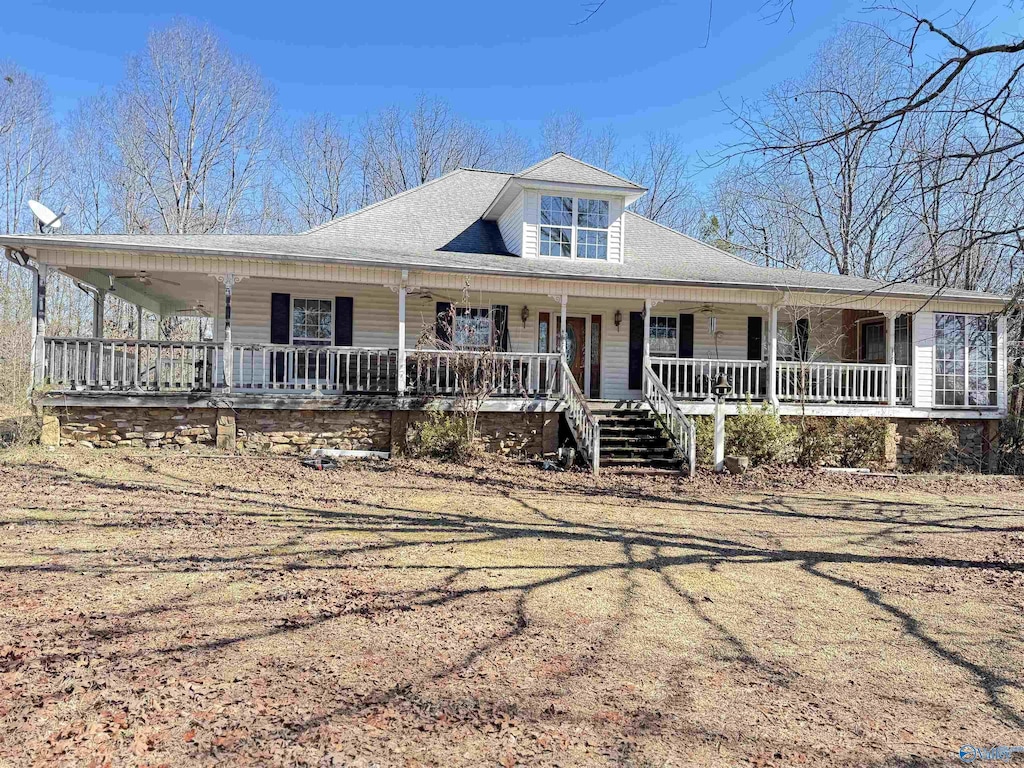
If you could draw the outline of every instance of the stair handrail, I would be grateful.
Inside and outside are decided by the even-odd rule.
[[[581,390],[564,357],[559,355],[559,370],[561,378],[561,390],[567,421],[582,455],[590,466],[594,475],[598,477],[600,469],[600,424],[589,407]]]
[[[649,363],[644,363],[642,390],[644,399],[661,422],[676,448],[686,459],[689,477],[694,475],[696,464],[696,442],[695,425],[692,419],[685,415],[661,380],[654,372]]]

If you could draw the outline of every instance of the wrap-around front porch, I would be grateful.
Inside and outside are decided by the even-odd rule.
[[[204,339],[102,338],[104,301],[99,301],[93,336],[46,336],[37,340],[36,385],[50,392],[272,394],[279,396],[393,395],[400,398],[456,395],[458,377],[474,365],[492,367],[494,398],[563,399],[571,377],[584,400],[642,400],[644,369],[660,381],[673,399],[683,404],[710,402],[715,381],[723,374],[732,386],[727,399],[844,406],[910,406],[913,392],[909,316],[875,312],[718,302],[694,304],[491,293],[483,294],[258,279],[221,282],[205,304],[210,330]],[[181,306],[205,306],[195,299],[181,296]]]

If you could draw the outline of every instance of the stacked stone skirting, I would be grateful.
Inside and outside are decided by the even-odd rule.
[[[44,409],[41,443],[86,448],[153,448],[185,450],[199,446],[213,446],[229,452],[281,455],[305,455],[317,448],[402,452],[407,428],[429,416],[423,411],[396,411],[180,408],[103,408],[75,406]],[[485,412],[478,415],[478,431],[485,450],[506,455],[531,456],[553,453],[557,448],[559,414],[543,412]]]
[[[997,455],[998,420],[951,420],[943,422],[953,429],[958,438],[958,446],[947,462],[947,468],[983,472],[995,471]],[[912,463],[907,438],[913,436],[921,426],[930,423],[928,419],[914,419],[899,418],[889,420],[885,451],[885,464],[891,468],[909,469]],[[782,420],[797,424],[799,417],[785,416]],[[850,417],[830,417],[815,417],[839,421]]]

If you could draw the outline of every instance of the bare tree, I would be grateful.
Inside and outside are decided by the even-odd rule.
[[[226,51],[210,29],[191,22],[180,22],[151,34],[145,53],[128,60],[123,81],[117,88],[110,130],[119,155],[118,159],[128,174],[124,186],[134,194],[141,191],[141,208],[130,212],[130,227],[176,233],[226,231],[251,228],[254,213],[263,210],[254,200],[261,174],[270,157],[272,138],[273,96],[257,69]]]
[[[0,177],[0,215],[4,216],[0,225],[6,233],[29,231],[33,228],[33,219],[27,208],[29,198],[43,198],[54,185],[60,164],[60,149],[51,110],[49,93],[42,81],[30,76],[11,62],[0,61]]]
[[[337,119],[330,114],[315,114],[307,117],[294,127],[282,145],[280,156],[286,181],[286,200],[305,228],[313,228],[351,210],[357,198],[354,182],[354,151],[349,137]]]
[[[455,115],[447,102],[421,95],[412,111],[408,113],[397,107],[391,107],[364,121],[361,133],[361,161],[363,180],[363,204],[387,198],[461,167],[486,167],[496,154],[494,140],[487,132]]]
[[[647,188],[647,192],[633,205],[633,210],[640,215],[666,226],[688,233],[697,234],[703,219],[703,208],[693,185],[688,178],[688,163],[678,138],[668,133],[652,133],[647,135],[641,148],[633,152],[626,163],[624,175],[636,183]]]
[[[613,167],[618,142],[613,130],[609,127],[595,131],[590,128],[579,113],[571,112],[550,115],[541,126],[541,148],[544,155],[550,155],[561,151],[571,156],[602,168]]]
[[[901,72],[894,48],[870,29],[850,26],[843,29],[819,50],[807,78],[773,87],[762,102],[733,111],[733,123],[744,135],[746,153],[760,157],[761,169],[774,178],[800,185],[804,192],[799,201],[803,209],[794,211],[811,241],[824,256],[827,265],[842,274],[885,277],[911,235],[905,218],[893,215],[908,190],[910,180],[901,167],[910,154],[902,134],[848,133],[836,128],[856,124],[899,91]],[[834,134],[834,141],[807,143],[807,137]],[[797,150],[778,149],[784,144]]]

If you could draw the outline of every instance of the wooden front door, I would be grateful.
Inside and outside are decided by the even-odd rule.
[[[566,358],[573,375],[581,389],[584,390],[584,374],[586,355],[586,322],[584,317],[567,317]],[[558,317],[559,327],[562,319]]]

